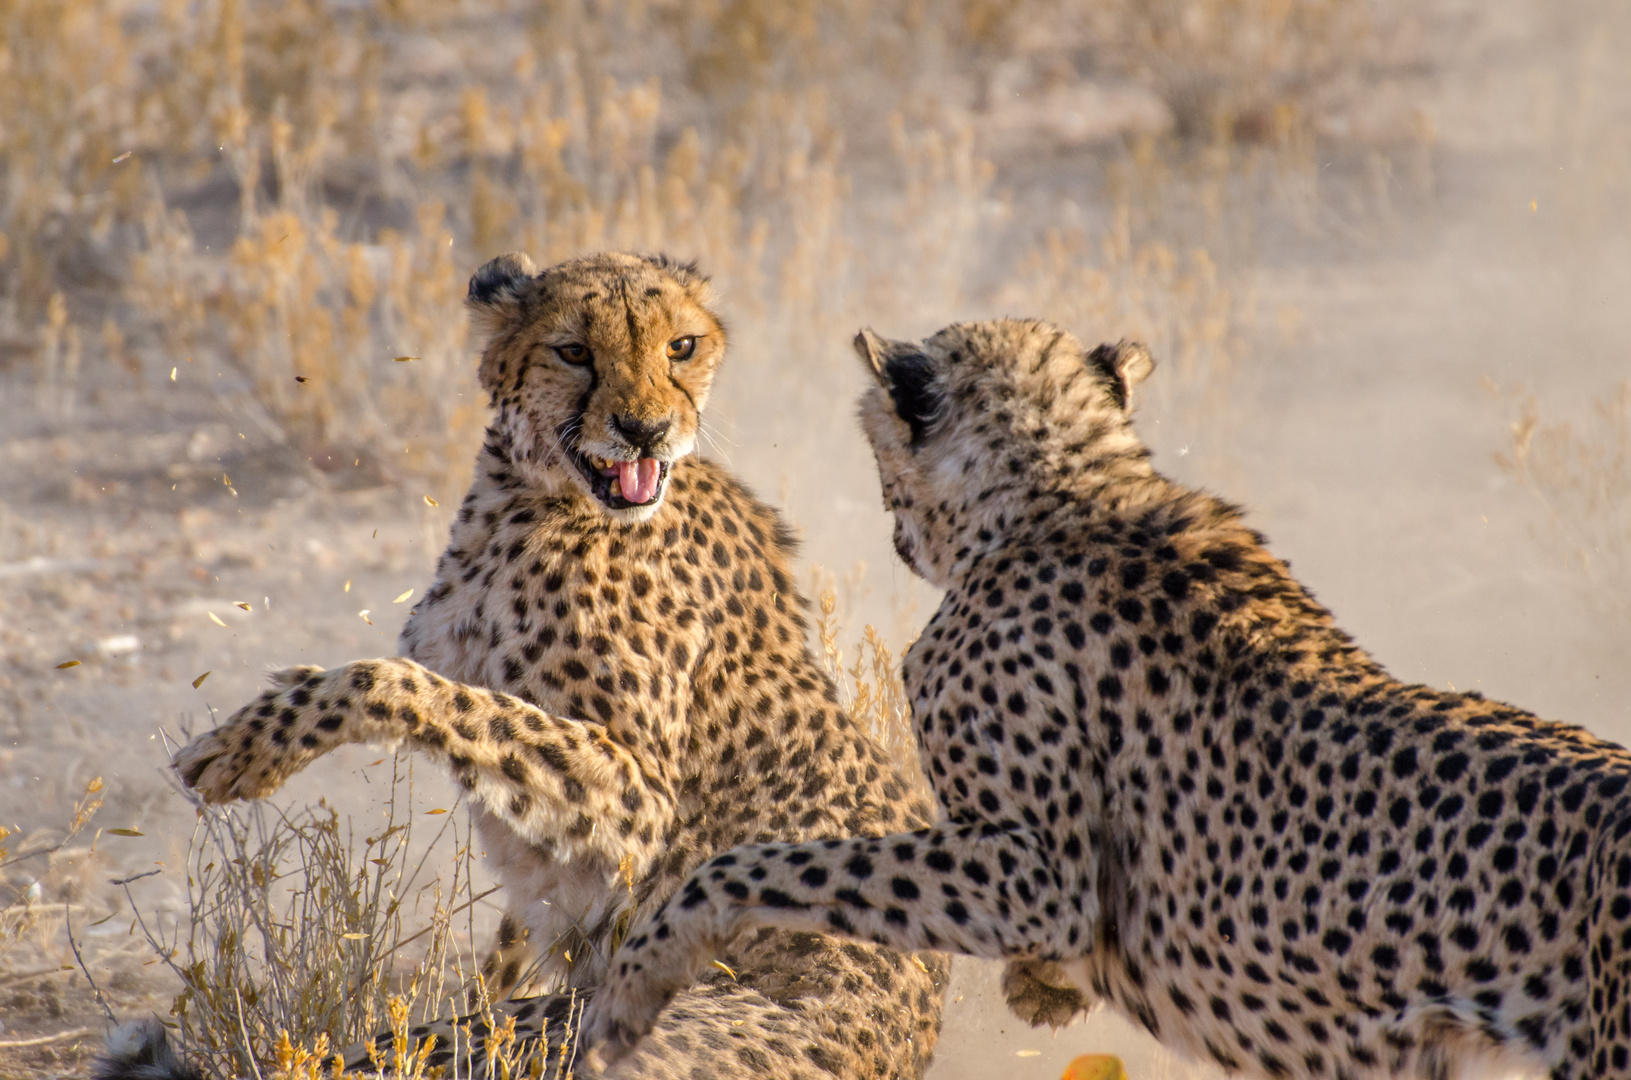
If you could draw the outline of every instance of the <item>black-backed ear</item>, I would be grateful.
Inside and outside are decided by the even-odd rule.
[[[895,355],[886,360],[885,369],[889,392],[898,414],[908,425],[912,433],[911,446],[916,447],[924,442],[933,423],[940,415],[943,402],[943,392],[937,380],[933,362],[925,353],[914,351]]]
[[[888,342],[877,335],[867,327],[858,332],[852,343],[857,355],[868,367],[871,372],[880,382],[884,381],[884,364],[888,354]]]
[[[1130,410],[1134,388],[1153,371],[1155,363],[1144,343],[1123,340],[1114,345],[1102,344],[1091,351],[1085,359],[1088,366],[1098,372],[1111,392],[1118,406],[1124,411]]]
[[[915,345],[881,338],[869,329],[862,329],[853,342],[857,353],[867,364],[889,395],[897,414],[910,428],[912,447],[921,445],[941,412],[944,392],[938,381],[933,360]]]
[[[470,289],[465,295],[466,302],[487,307],[515,299],[538,271],[525,251],[510,251],[494,259],[488,259],[483,267],[470,276]]]
[[[510,252],[493,258],[477,270],[470,279],[467,292],[467,303],[474,308],[501,307],[517,301],[527,283],[536,275],[536,267],[526,253]]]
[[[654,253],[639,256],[646,262],[672,276],[684,286],[689,287],[709,284],[709,278],[699,270],[697,260],[681,262],[664,253]]]
[[[521,301],[536,274],[536,268],[527,254],[516,252],[496,257],[479,268],[469,280],[466,302],[483,346],[483,355],[478,370],[479,381],[495,401],[501,385],[510,375],[506,363],[494,350],[494,346],[507,329],[517,324],[521,314]]]

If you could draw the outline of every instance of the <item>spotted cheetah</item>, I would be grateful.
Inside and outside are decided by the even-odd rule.
[[[887,837],[743,848],[714,857],[626,940],[586,1019],[585,1035],[612,1061],[648,1029],[653,1010],[692,978],[715,944],[753,926],[829,931],[900,949],[937,949],[1005,960],[1008,1004],[1033,1024],[1061,1025],[1094,1003],[1110,1003],[1170,1046],[1251,1076],[1355,1079],[1408,1075],[1441,1080],[1486,1057],[1559,1079],[1631,1077],[1631,754],[1584,731],[1471,695],[1399,683],[1350,639],[1229,504],[1158,474],[1130,422],[1132,393],[1154,364],[1139,344],[1086,348],[1047,323],[1006,320],[949,327],[918,346],[862,334],[856,344],[875,380],[860,404],[903,560],[946,595],[904,663],[917,737],[946,823]]]
[[[590,999],[625,928],[657,906],[711,854],[738,845],[882,834],[930,825],[934,813],[877,743],[839,708],[834,684],[807,648],[803,602],[789,575],[793,544],[781,520],[721,467],[692,456],[701,411],[726,343],[701,273],[665,258],[603,253],[538,272],[523,254],[497,257],[471,278],[468,304],[488,338],[479,372],[496,412],[434,583],[401,632],[401,657],[279,672],[270,691],[182,750],[174,767],[209,802],[266,796],[314,759],[346,742],[399,743],[446,764],[468,794],[481,842],[509,900],[494,979],[504,992],[533,955],[542,955],[543,981],[558,994],[510,1004],[523,1033],[559,1049],[573,1008]],[[712,977],[678,997],[656,1021],[656,1032],[619,1076],[919,1078],[937,1039],[947,959],[836,940],[819,931],[763,931],[718,945]]]

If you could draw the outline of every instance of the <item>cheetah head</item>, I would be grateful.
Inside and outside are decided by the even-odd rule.
[[[907,564],[930,583],[947,588],[959,563],[1004,540],[1013,529],[1033,516],[1041,500],[1077,497],[1112,471],[1149,471],[1148,454],[1131,427],[1132,390],[1155,366],[1145,346],[1125,341],[1088,350],[1068,332],[1041,321],[1004,319],[949,326],[921,343],[890,341],[863,329],[854,342],[873,379],[860,402],[860,418],[877,460],[885,502],[895,517],[895,547]]]
[[[518,473],[532,486],[551,495],[580,491],[613,518],[632,524],[650,518],[663,501],[672,463],[694,450],[701,411],[726,345],[725,329],[709,307],[708,281],[690,264],[678,264],[663,256],[604,253],[565,262],[538,272],[526,254],[511,253],[492,259],[470,278],[467,301],[479,329],[487,334],[479,374],[496,412],[495,426],[503,450]]]

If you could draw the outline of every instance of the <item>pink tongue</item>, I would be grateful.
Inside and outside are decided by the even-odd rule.
[[[660,464],[654,459],[642,458],[635,462],[618,461],[616,465],[622,497],[627,501],[634,504],[643,504],[649,502],[656,494],[660,470]]]

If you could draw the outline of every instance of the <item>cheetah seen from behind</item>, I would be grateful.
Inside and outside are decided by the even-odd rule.
[[[714,853],[738,845],[886,833],[930,825],[933,812],[877,743],[840,709],[832,681],[807,648],[803,604],[791,579],[791,541],[780,519],[719,466],[690,456],[725,336],[700,273],[662,258],[607,253],[536,272],[526,256],[500,256],[471,278],[470,307],[488,337],[479,372],[496,412],[434,583],[401,632],[402,657],[279,672],[273,689],[182,750],[175,767],[208,801],[264,797],[312,760],[346,742],[401,742],[446,764],[468,793],[477,830],[509,902],[493,979],[506,992],[534,954],[543,957],[545,985],[569,992],[510,1004],[523,1036],[547,1035],[552,1054],[566,1041],[563,1025],[601,980],[620,936]],[[947,959],[836,940],[820,932],[763,930],[710,952],[727,968],[679,996],[657,1019],[655,1033],[618,1076],[919,1078],[937,1038]],[[446,1040],[429,1064],[450,1058]]]
[[[1561,1079],[1631,1077],[1631,755],[1585,731],[1470,695],[1399,683],[1350,639],[1229,504],[1158,474],[1129,422],[1130,395],[1153,365],[1141,345],[1084,348],[1068,334],[1044,323],[1007,320],[949,327],[917,346],[863,334],[856,344],[876,379],[860,405],[903,559],[946,597],[904,662],[916,733],[946,823],[889,837],[743,848],[713,858],[625,942],[586,1020],[585,1035],[613,1060],[649,1028],[651,1012],[691,978],[714,945],[751,925],[827,930],[902,949],[937,949],[1008,960],[1004,986],[1012,1009],[1035,1024],[1060,1025],[1095,1002],[1111,1003],[1165,1042],[1234,1072],[1277,1078],[1448,1077],[1487,1059]]]

